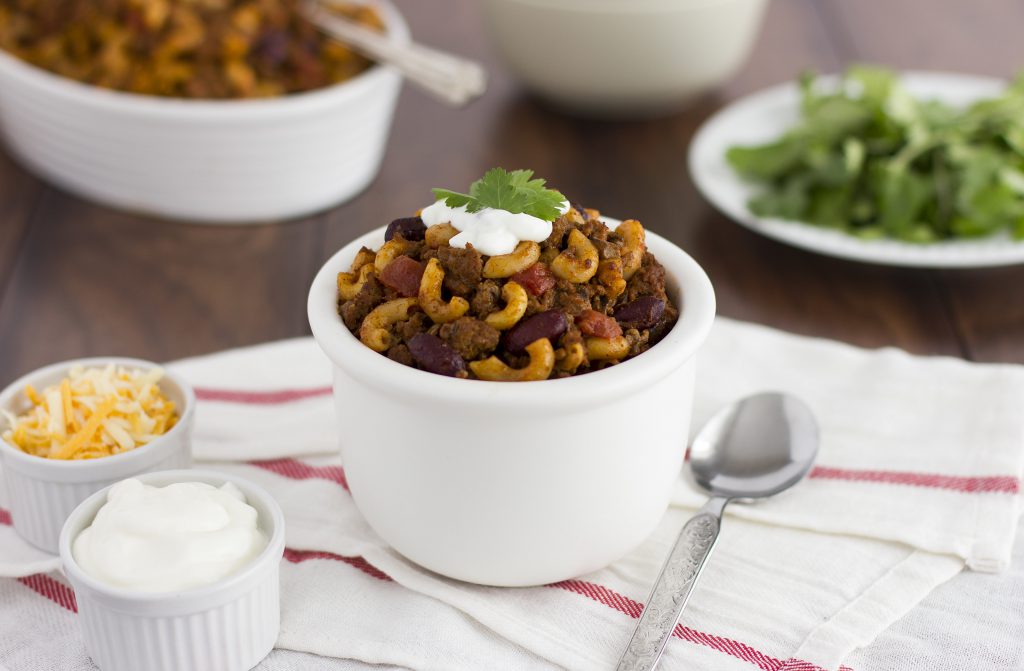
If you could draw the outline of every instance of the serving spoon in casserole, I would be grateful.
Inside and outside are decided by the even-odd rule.
[[[331,12],[329,3],[322,0],[308,0],[301,6],[304,16],[323,33],[340,41],[365,56],[377,62],[394,66],[408,79],[417,84],[442,101],[454,106],[463,106],[483,94],[487,85],[487,71],[475,61],[411,42],[405,43],[397,42],[385,35]]]

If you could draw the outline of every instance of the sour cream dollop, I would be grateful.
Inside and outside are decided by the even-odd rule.
[[[239,570],[261,553],[269,541],[258,527],[258,514],[235,485],[228,483],[219,488],[200,482],[186,482],[157,487],[146,485],[136,479],[127,479],[113,486],[91,525],[80,533],[73,543],[73,558],[87,574],[109,585],[134,591],[160,593],[184,590],[210,584]]]
[[[449,240],[449,246],[463,248],[470,244],[483,255],[492,256],[511,253],[521,241],[543,242],[552,233],[552,223],[526,213],[512,213],[502,209],[484,208],[476,212],[468,212],[465,206],[449,207],[444,200],[440,200],[423,209],[420,216],[425,225],[430,226],[445,223],[449,223],[460,232]],[[564,215],[569,209],[569,202],[563,202],[560,212]]]

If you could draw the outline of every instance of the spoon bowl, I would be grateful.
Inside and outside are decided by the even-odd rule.
[[[664,565],[617,667],[617,671],[650,671],[655,668],[718,538],[723,511],[730,500],[756,500],[776,495],[798,483],[810,471],[818,452],[819,434],[817,424],[809,408],[800,400],[783,393],[767,392],[747,397],[720,410],[704,426],[691,446],[689,460],[690,472],[697,485],[713,496],[684,526]]]
[[[706,423],[691,446],[689,462],[690,471],[696,484],[713,496],[731,499],[758,499],[777,495],[800,481],[811,469],[818,451],[818,428],[811,410],[800,400],[792,396],[776,392],[765,392],[745,398],[720,410]]]

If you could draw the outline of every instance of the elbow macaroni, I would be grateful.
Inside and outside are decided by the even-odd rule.
[[[621,255],[623,262],[623,277],[628,281],[640,268],[644,254],[646,250],[644,230],[640,222],[634,219],[630,219],[623,222],[616,228],[616,232],[623,238],[624,248]]]
[[[382,273],[385,268],[397,257],[408,253],[415,247],[415,243],[410,242],[396,236],[384,244],[377,253],[374,261],[374,265],[378,276]]]
[[[339,297],[343,300],[352,300],[359,292],[368,279],[374,272],[375,269],[371,262],[359,268],[358,273],[354,272],[347,273],[343,272],[338,274],[337,280],[338,292]]]
[[[587,358],[591,361],[617,361],[623,359],[629,354],[630,348],[630,343],[623,335],[611,338],[605,338],[589,337],[585,339],[585,345]]]
[[[445,276],[445,272],[436,258],[431,258],[428,263],[421,279],[418,298],[423,311],[436,323],[445,323],[457,320],[469,310],[469,302],[458,296],[454,297],[448,302],[444,301],[442,295],[442,284]]]
[[[424,238],[427,245],[432,248],[438,248],[447,245],[451,238],[458,234],[458,230],[453,227],[450,223],[443,223],[428,227],[424,234]]]
[[[539,244],[531,241],[524,241],[519,243],[512,253],[491,257],[485,264],[483,268],[483,277],[492,279],[507,278],[530,267],[539,260],[541,251]]]
[[[590,240],[577,229],[573,228],[569,233],[567,249],[558,255],[551,263],[551,271],[555,276],[567,281],[579,284],[588,282],[597,272],[599,259],[597,249]]]
[[[559,349],[556,353],[556,365],[558,369],[565,372],[574,373],[583,363],[585,359],[585,349],[582,343],[576,342],[563,349]]]
[[[601,261],[598,266],[597,276],[600,283],[606,287],[606,294],[609,301],[613,301],[625,291],[627,284],[623,274],[623,264],[621,258],[613,258]]]
[[[471,361],[468,366],[479,379],[491,381],[534,381],[547,379],[554,369],[555,359],[554,350],[548,338],[542,338],[535,341],[526,347],[526,352],[530,355],[529,363],[524,368],[516,369],[509,366],[500,359],[494,356],[481,361]]]
[[[409,311],[417,305],[417,298],[401,298],[386,302],[373,309],[363,320],[359,333],[360,340],[366,345],[377,352],[383,352],[390,348],[393,339],[389,329],[392,325],[409,318]]]
[[[502,297],[506,302],[505,308],[484,318],[485,323],[498,330],[506,330],[518,323],[526,311],[528,304],[528,296],[526,290],[516,282],[508,281],[502,289]]]

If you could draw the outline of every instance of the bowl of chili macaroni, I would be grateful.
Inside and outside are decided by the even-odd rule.
[[[634,549],[654,528],[664,513],[687,446],[697,352],[709,333],[715,312],[714,291],[706,274],[687,253],[634,220],[615,221],[590,208],[566,205],[545,239],[491,256],[453,242],[460,231],[447,222],[428,224],[420,217],[405,218],[359,237],[330,258],[313,280],[307,313],[315,339],[332,363],[342,458],[353,497],[363,515],[380,536],[409,559],[443,575],[480,584],[515,586],[545,584],[596,570]]]

